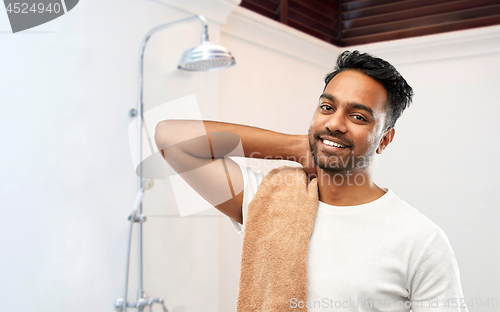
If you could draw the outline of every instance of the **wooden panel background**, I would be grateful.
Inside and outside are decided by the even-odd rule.
[[[500,24],[500,0],[242,0],[241,6],[297,29],[325,41],[341,47],[434,34],[439,33]]]

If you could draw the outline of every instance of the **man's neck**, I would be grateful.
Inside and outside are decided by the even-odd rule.
[[[318,168],[318,178],[319,200],[324,203],[336,206],[352,206],[364,204],[371,202],[379,198],[386,193],[380,188],[373,182],[371,172],[367,169],[359,172],[341,173],[330,173]]]

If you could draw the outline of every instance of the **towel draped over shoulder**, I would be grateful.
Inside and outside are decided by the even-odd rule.
[[[309,240],[314,226],[314,222],[318,205],[318,194],[317,179],[313,179],[309,182],[306,172],[301,168],[281,167],[273,170],[265,176],[248,208],[245,223],[242,251],[237,307],[237,312],[246,312],[267,311],[271,312],[294,311],[291,305],[291,300],[307,302],[307,253]]]

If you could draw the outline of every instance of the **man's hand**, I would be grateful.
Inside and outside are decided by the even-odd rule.
[[[310,149],[308,137],[307,135],[304,135],[302,140],[303,142],[301,145],[300,149],[297,153],[298,157],[298,161],[304,168],[310,179],[315,178],[317,178],[317,167],[314,161],[313,156]]]

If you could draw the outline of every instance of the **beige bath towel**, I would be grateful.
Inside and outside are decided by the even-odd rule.
[[[249,205],[245,222],[237,306],[237,312],[268,312],[295,311],[291,306],[291,301],[294,297],[298,301],[307,301],[307,253],[309,240],[314,224],[318,203],[318,195],[317,180],[313,179],[308,183],[307,173],[301,168],[281,167],[268,173],[261,183],[255,196]]]

